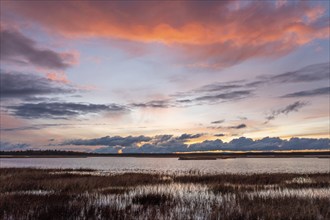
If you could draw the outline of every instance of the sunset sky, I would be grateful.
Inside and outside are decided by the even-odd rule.
[[[258,2],[253,1],[51,1],[1,1],[1,150],[54,149],[105,152],[170,152],[200,150],[235,150],[296,149],[329,149],[329,86],[330,82],[329,63],[329,1],[309,1],[279,0]]]

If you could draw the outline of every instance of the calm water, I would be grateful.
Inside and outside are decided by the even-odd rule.
[[[139,158],[125,157],[121,158],[111,157],[91,157],[87,158],[24,158],[0,159],[0,167],[26,167],[49,168],[86,168],[116,172],[138,171],[141,172],[185,172],[193,170],[199,171],[205,173],[260,173],[265,172],[269,173],[282,172],[297,172],[301,173],[310,172],[330,172],[330,159],[304,158],[244,158],[217,160],[192,160],[184,161],[173,158]]]

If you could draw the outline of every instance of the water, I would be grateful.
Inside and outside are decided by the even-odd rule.
[[[184,173],[192,170],[201,172],[202,173],[302,173],[325,172],[330,172],[330,159],[306,158],[242,158],[230,159],[208,160],[179,160],[176,158],[144,158],[122,157],[90,157],[86,158],[0,158],[0,167],[26,167],[49,168],[84,168],[109,171],[114,172],[175,172]]]

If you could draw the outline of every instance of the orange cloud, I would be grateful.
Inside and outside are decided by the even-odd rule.
[[[108,37],[114,39],[124,40],[147,43],[156,42],[170,46],[181,53],[188,65],[219,67],[231,65],[254,57],[277,57],[288,53],[300,46],[317,39],[329,38],[328,21],[322,19],[325,11],[323,7],[311,4],[305,1],[280,3],[280,5],[275,2],[217,1],[213,2],[205,1],[137,2],[115,1],[111,2],[105,1],[52,1],[18,2],[4,2],[5,8],[15,12],[42,25],[50,30],[68,37]]]
[[[65,73],[63,72],[59,72],[57,73],[53,72],[51,73],[47,73],[47,79],[54,81],[55,81],[63,83],[69,83],[69,82]]]

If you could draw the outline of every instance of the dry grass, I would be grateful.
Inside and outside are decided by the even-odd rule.
[[[125,173],[113,174],[84,169],[72,170],[15,168],[2,168],[0,172],[0,219],[7,219],[159,219],[330,219],[330,173],[298,174],[286,174],[282,173],[274,174],[228,174],[206,175],[193,172],[183,175],[167,174]]]

